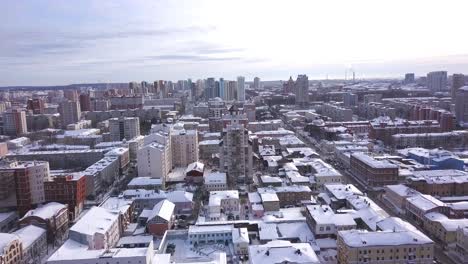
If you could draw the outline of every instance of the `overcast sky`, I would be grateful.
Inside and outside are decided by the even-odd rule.
[[[0,36],[0,85],[47,85],[92,82],[121,82],[164,79],[174,80],[191,78],[222,77],[230,79],[243,74],[249,81],[256,75],[265,80],[284,79],[304,73],[312,78],[343,77],[346,69],[354,69],[358,78],[402,76],[405,72],[415,72],[418,76],[433,70],[468,73],[468,40],[467,27],[468,1],[392,0],[295,1],[251,0],[242,1],[202,0],[147,1],[139,0],[118,1],[92,0],[0,0]]]

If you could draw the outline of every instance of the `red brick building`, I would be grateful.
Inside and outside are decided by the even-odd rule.
[[[66,175],[56,176],[50,181],[44,182],[45,198],[46,202],[56,202],[69,205],[68,206],[69,219],[72,220],[83,210],[84,203],[86,195],[86,177],[81,174],[76,174],[72,175]]]
[[[383,160],[377,160],[363,153],[355,153],[351,155],[350,162],[351,173],[361,181],[364,185],[371,187],[382,187],[386,185],[390,185],[398,183],[399,171],[398,166],[387,161]]]
[[[175,204],[167,200],[163,200],[156,204],[153,208],[149,217],[146,224],[148,232],[154,236],[163,236],[165,232],[171,228],[173,224]]]
[[[438,121],[434,120],[424,120],[410,121],[403,119],[397,118],[393,120],[388,117],[380,117],[372,121],[370,125],[369,136],[370,138],[383,141],[387,145],[391,144],[392,140],[392,136],[396,134],[405,134],[428,133],[434,133],[441,132],[441,126]]]

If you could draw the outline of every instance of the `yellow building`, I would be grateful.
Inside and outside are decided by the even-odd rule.
[[[434,242],[421,232],[415,229],[407,229],[409,230],[369,232],[364,230],[344,230],[338,232],[337,247],[338,253],[337,255],[338,263],[343,264],[374,263],[389,263],[402,264],[410,262],[416,264],[429,264],[433,262]]]

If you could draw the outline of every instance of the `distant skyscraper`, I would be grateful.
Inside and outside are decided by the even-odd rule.
[[[215,84],[214,97],[220,97],[220,85],[219,81],[215,81]]]
[[[6,135],[17,137],[18,136],[27,133],[27,130],[26,115],[25,111],[18,109],[11,109],[3,113],[3,133]]]
[[[296,105],[298,105],[302,106],[308,104],[308,88],[309,84],[307,75],[298,75],[298,77],[295,83],[295,95]]]
[[[136,93],[138,89],[138,84],[135,82],[130,82],[129,85],[129,94],[136,94]]]
[[[205,98],[209,99],[210,98],[214,98],[215,96],[216,82],[214,78],[209,78],[206,80],[205,89]]]
[[[289,80],[285,83],[283,85],[283,92],[287,94],[290,93],[294,92],[294,88],[295,84],[293,78],[292,80],[292,76],[290,76]]]
[[[45,104],[43,99],[41,98],[36,98],[32,99],[28,99],[27,104],[27,109],[32,111],[34,115],[35,114],[42,114],[44,110]]]
[[[138,117],[122,117],[118,118],[113,118],[109,119],[109,127],[110,137],[111,141],[120,141],[124,139],[129,140],[133,139],[135,137],[140,136],[140,126]]]
[[[255,89],[261,88],[260,79],[259,77],[255,77],[254,79],[254,83],[253,85]]]
[[[237,82],[235,81],[229,81],[226,85],[226,101],[231,101],[236,100],[237,96]]]
[[[64,97],[69,100],[72,101],[78,101],[79,99],[77,90],[71,89],[67,89],[69,90],[64,90]]]
[[[427,87],[430,91],[434,93],[438,92],[445,91],[447,87],[447,72],[445,71],[434,71],[436,72],[431,72],[427,74],[427,80],[426,78]]]
[[[455,102],[455,113],[457,121],[457,122],[465,127],[468,125],[468,86],[464,86],[462,87],[457,89],[456,97]]]
[[[81,112],[80,103],[77,101],[65,101],[60,103],[59,107],[59,111],[61,120],[62,127],[65,127],[70,124],[75,123],[79,121],[81,117]]]
[[[452,100],[455,100],[457,92],[457,90],[465,85],[465,76],[462,74],[453,74],[452,77],[452,83],[451,92]]]
[[[237,78],[237,100],[240,101],[245,101],[245,77],[241,76],[240,76],[238,77]]]
[[[219,81],[219,97],[223,99],[224,100],[226,100],[226,95],[225,82],[223,78],[220,78]]]
[[[198,79],[200,80],[197,80],[195,87],[195,95],[197,98],[201,96],[205,90],[205,82],[206,81]]]
[[[407,84],[413,83],[415,80],[415,74],[413,73],[407,73],[406,72],[405,77],[404,83]]]
[[[91,101],[90,94],[87,92],[80,94],[79,99],[81,111],[91,111]]]

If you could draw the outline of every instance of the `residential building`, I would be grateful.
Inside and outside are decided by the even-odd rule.
[[[4,161],[0,168],[0,182],[2,182],[0,189],[0,199],[2,199],[1,206],[17,210],[20,216],[22,216],[28,211],[36,206],[45,202],[44,181],[49,179],[49,163],[44,161],[12,162]]]
[[[3,113],[3,134],[15,137],[19,136],[28,132],[27,131],[26,115],[25,111],[18,109],[11,109],[4,112]]]
[[[218,172],[209,172],[204,175],[204,186],[206,190],[210,192],[213,191],[222,191],[227,190],[228,186],[227,185],[227,180],[226,173]]]
[[[410,230],[395,231],[391,230],[376,232],[370,232],[363,230],[344,230],[338,232],[337,246],[338,252],[337,257],[338,263],[349,264],[354,264],[367,262],[372,263],[390,262],[391,263],[415,263],[428,264],[433,263],[434,251],[434,242],[413,226]]]
[[[462,74],[453,74],[452,77],[452,82],[451,91],[452,101],[455,101],[457,96],[458,90],[460,88],[464,86],[465,86],[465,76]]]
[[[123,197],[126,199],[130,199],[134,200],[135,206],[135,210],[137,214],[141,213],[145,209],[152,210],[156,204],[163,200],[167,199],[168,200],[175,204],[175,215],[191,215],[194,207],[193,193],[188,192],[184,191],[173,191],[169,192],[149,190],[138,189],[136,190],[127,190],[123,192]]]
[[[353,113],[351,109],[343,107],[338,104],[334,103],[327,103],[323,104],[321,109],[322,111],[322,115],[329,117],[334,121],[341,122],[345,122],[352,121],[353,119]]]
[[[415,79],[415,74],[413,73],[406,73],[405,76],[404,83],[407,84],[414,83]]]
[[[351,173],[364,184],[369,187],[373,188],[378,187],[382,187],[386,185],[390,185],[398,183],[399,178],[399,170],[398,166],[391,163],[385,160],[377,160],[374,158],[363,153],[352,153],[351,156],[350,163]]]
[[[42,114],[44,111],[45,104],[43,99],[41,98],[35,98],[31,99],[28,99],[27,104],[27,109],[32,111],[34,115],[35,114]]]
[[[213,221],[224,220],[230,220],[239,219],[240,213],[240,205],[239,194],[237,190],[228,190],[224,191],[211,191],[210,193],[208,205],[209,216],[209,220]]]
[[[220,170],[227,173],[228,179],[228,186],[233,187],[240,183],[247,183],[251,180],[253,163],[252,154],[252,143],[249,139],[248,130],[243,125],[239,124],[234,117],[231,124],[226,126],[222,134],[222,140],[220,143]],[[237,115],[238,110],[233,106],[230,110],[232,116]]]
[[[455,100],[455,113],[457,121],[457,123],[461,124],[462,126],[466,126],[463,124],[468,123],[468,86],[464,86],[462,87],[457,89],[457,94]]]
[[[308,95],[309,87],[309,83],[307,75],[299,75],[294,85],[294,89],[296,104],[301,106],[306,105],[309,103],[309,93]]]
[[[197,161],[188,165],[185,171],[185,180],[190,183],[203,183],[204,170],[205,166],[203,163]]]
[[[307,205],[305,214],[308,224],[311,230],[317,238],[324,237],[329,237],[336,236],[339,231],[344,230],[349,230],[357,228],[357,223],[355,222],[351,214],[335,214],[331,207],[327,205]]]
[[[136,189],[155,190],[159,190],[163,188],[162,184],[162,180],[159,178],[143,177],[139,176],[139,177],[134,178],[128,183],[127,188],[128,189]]]
[[[173,224],[174,218],[174,214],[175,204],[167,200],[162,200],[154,206],[147,220],[146,225],[148,232],[154,236],[158,236],[162,237],[167,230],[171,229]]]
[[[264,193],[275,193],[279,200],[281,207],[292,206],[296,206],[300,205],[302,201],[307,201],[311,199],[312,191],[309,186],[297,185],[292,185],[288,186],[274,187],[258,188],[257,191],[260,195]]]
[[[254,88],[256,89],[261,88],[261,84],[260,79],[259,77],[254,77],[253,85],[253,89]]]
[[[90,250],[107,249],[114,247],[117,243],[120,237],[119,224],[119,214],[100,207],[93,207],[69,229],[69,240],[80,243],[85,246]]]
[[[194,162],[198,162],[199,157],[198,148],[198,134],[197,130],[185,130],[182,124],[177,124],[172,127],[170,134],[171,139],[172,159],[172,166],[177,167],[184,167]]]
[[[238,76],[237,79],[237,100],[242,102],[245,101],[245,77],[241,76]]]
[[[153,242],[150,243],[147,247],[127,248],[91,249],[80,243],[69,239],[56,251],[50,256],[46,263],[49,264],[85,264],[89,263],[98,264],[143,264],[162,263],[166,264],[166,262],[160,262],[155,253]]]
[[[84,207],[84,202],[86,198],[86,177],[81,173],[72,173],[74,174],[52,176],[50,181],[44,181],[44,185],[45,199],[46,202],[56,202],[68,205],[69,220],[72,221],[83,211]]]
[[[465,171],[449,169],[443,170],[436,170],[416,171],[412,172],[411,176],[407,178],[408,186],[422,193],[440,197],[463,196],[468,195],[468,175]]]
[[[143,177],[158,178],[162,180],[164,186],[167,176],[172,169],[172,150],[170,137],[166,135],[158,134],[153,134],[155,140],[147,145],[139,149],[137,155],[138,176]]]
[[[436,133],[441,132],[441,127],[439,122],[435,120],[422,120],[410,121],[403,119],[398,118],[392,119],[388,116],[384,117],[379,117],[371,121],[369,135],[370,138],[379,140],[383,141],[386,145],[392,145],[392,136],[398,134],[413,134],[417,133],[421,134],[432,133]]]
[[[427,74],[427,80],[426,78],[427,88],[433,93],[440,92],[448,90],[447,89],[447,72],[445,71],[434,71],[436,72],[431,72]]]
[[[317,264],[321,263],[316,254],[309,243],[291,243],[290,241],[282,240],[274,240],[262,245],[249,245],[249,263],[252,264],[277,263],[284,263],[289,262],[299,264]]]
[[[125,139],[130,140],[140,135],[140,123],[138,117],[121,117],[117,118],[113,118],[109,119],[109,123],[110,141],[121,141]]]
[[[66,129],[67,125],[72,124],[78,122],[81,118],[81,110],[79,101],[64,101],[59,104],[59,110],[61,121],[61,126]]]

